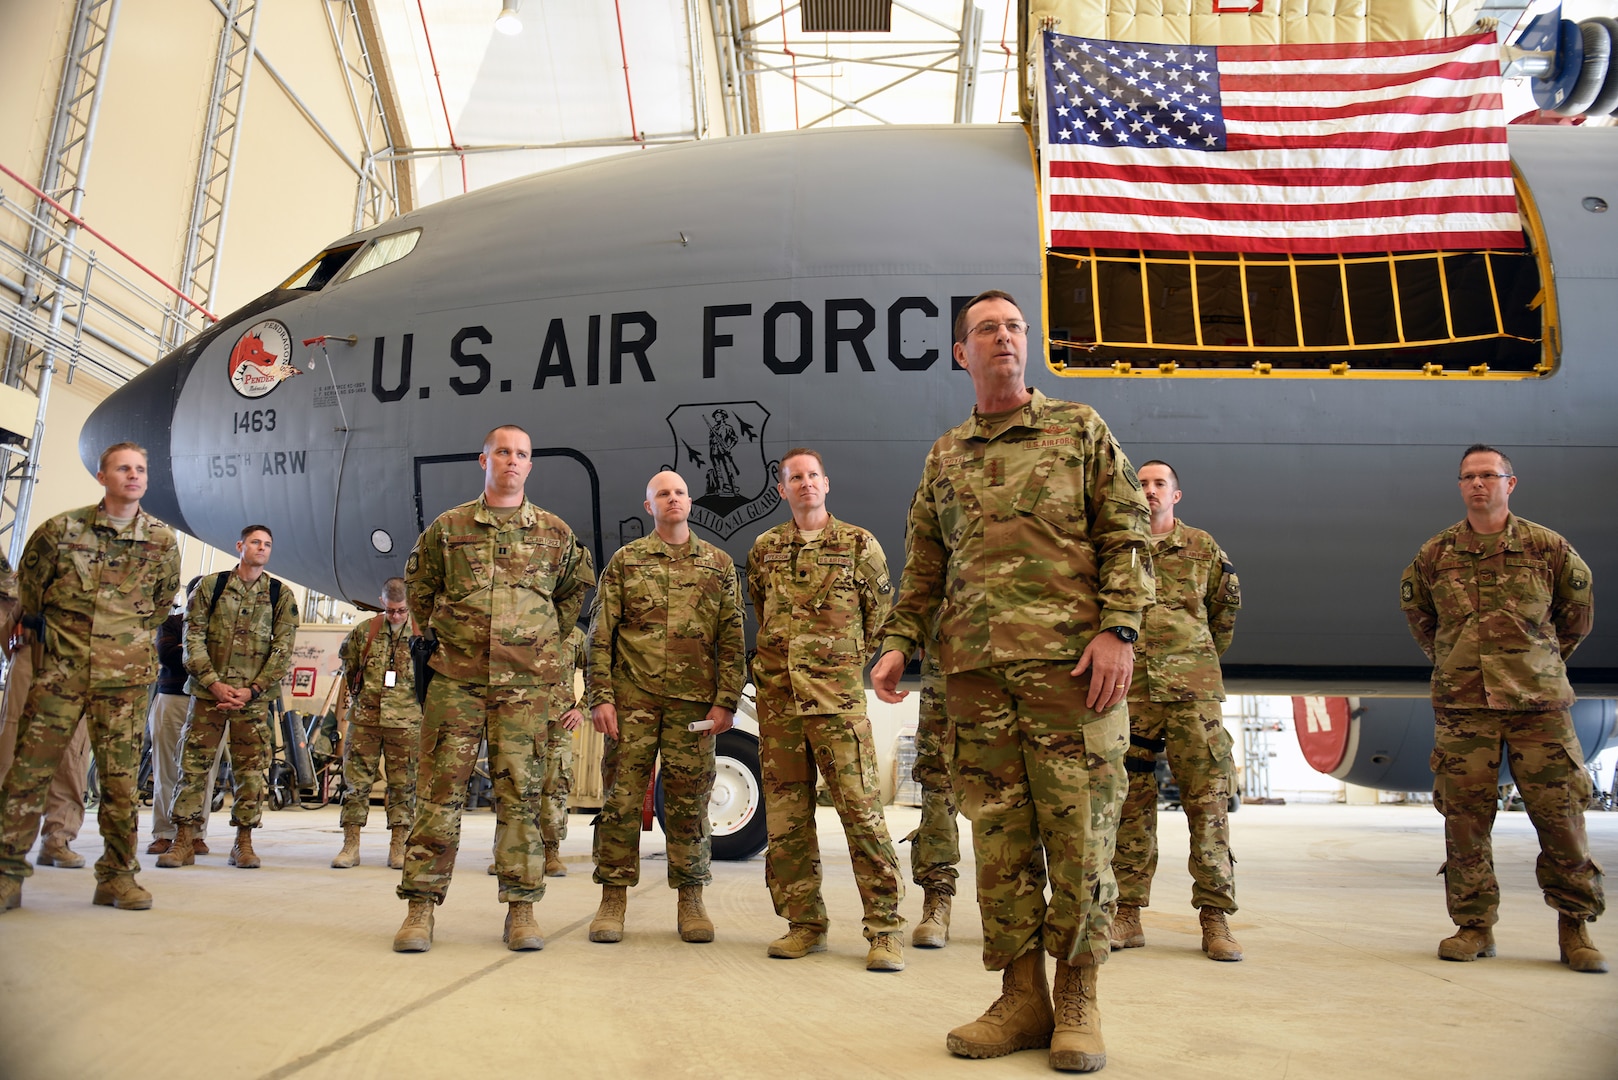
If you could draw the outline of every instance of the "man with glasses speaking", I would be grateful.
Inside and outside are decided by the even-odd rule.
[[[1013,298],[995,289],[971,299],[956,316],[953,352],[972,380],[977,405],[971,417],[933,443],[909,514],[907,559],[900,594],[883,629],[882,653],[871,674],[878,697],[893,703],[906,659],[928,641],[937,615],[947,711],[957,733],[952,773],[961,810],[972,823],[986,968],[1002,972],[1003,994],[980,1019],[950,1031],[946,1046],[957,1055],[981,1059],[1048,1045],[1054,1069],[1091,1072],[1105,1064],[1096,993],[1098,967],[1110,955],[1108,906],[1117,894],[1110,864],[1127,780],[1123,767],[1129,724],[1124,704],[1134,668],[1133,643],[1155,591],[1148,548],[1148,507],[1135,472],[1102,418],[1083,404],[1048,398],[1025,384],[1029,328]],[[1057,959],[1054,996],[1046,986],[1045,953]]]
[[[1606,972],[1606,963],[1585,928],[1604,911],[1601,871],[1590,857],[1584,819],[1592,788],[1569,712],[1574,699],[1564,663],[1593,626],[1592,580],[1589,568],[1563,536],[1509,513],[1508,500],[1517,483],[1510,460],[1494,447],[1476,444],[1462,454],[1459,483],[1467,517],[1428,541],[1402,576],[1400,601],[1416,640],[1433,664],[1431,691],[1436,721],[1434,804],[1445,819],[1446,859],[1443,869],[1448,912],[1458,930],[1439,944],[1439,956],[1463,962],[1496,955],[1492,927],[1498,917],[1499,889],[1493,867],[1490,835],[1497,807],[1499,766],[1504,743],[1514,779],[1541,844],[1536,876],[1549,906],[1558,911],[1560,960],[1577,972]]]

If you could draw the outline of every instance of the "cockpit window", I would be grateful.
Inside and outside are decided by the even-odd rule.
[[[351,243],[327,250],[317,256],[281,285],[282,290],[318,291],[333,280],[363,244]]]
[[[404,258],[414,249],[421,235],[420,228],[379,238],[372,241],[355,261],[344,277],[345,282]]]

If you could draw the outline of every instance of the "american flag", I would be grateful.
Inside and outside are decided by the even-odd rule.
[[[1506,140],[1498,52],[1493,33],[1422,41],[1258,46],[1164,45],[1045,34],[1043,42],[1045,83],[1041,101],[1042,161],[1048,247],[1332,253],[1523,247],[1523,242]]]

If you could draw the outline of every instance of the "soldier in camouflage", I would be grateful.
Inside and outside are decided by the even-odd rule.
[[[963,305],[955,321],[954,357],[971,376],[977,400],[973,416],[933,444],[909,514],[907,567],[872,678],[880,698],[894,702],[904,663],[939,623],[948,712],[955,728],[955,793],[973,828],[986,968],[1003,971],[1003,994],[979,1020],[951,1031],[946,1044],[957,1055],[985,1058],[1048,1044],[1054,1069],[1091,1072],[1106,1063],[1096,995],[1098,969],[1109,954],[1109,906],[1116,896],[1111,864],[1125,778],[1128,717],[1123,705],[1134,667],[1133,642],[1153,594],[1144,499],[1132,468],[1101,417],[1082,404],[1050,399],[1025,384],[1028,326],[1012,298],[995,289]],[[1044,952],[1057,957],[1054,1005],[1045,980]]]
[[[939,661],[939,643],[935,635],[926,644],[922,655],[919,711],[915,740],[916,754],[911,777],[921,788],[922,805],[918,827],[904,839],[911,844],[911,880],[924,889],[922,917],[912,933],[912,945],[924,948],[942,948],[947,945],[953,897],[958,879],[959,845],[958,812],[950,770],[954,755],[954,730],[946,710],[944,677]]]
[[[233,780],[232,823],[238,831],[227,861],[240,869],[258,868],[262,863],[252,844],[252,832],[261,822],[273,742],[268,709],[291,662],[299,615],[293,591],[264,572],[273,548],[273,535],[266,524],[245,526],[237,543],[238,567],[202,578],[190,594],[186,618],[184,660],[190,676],[185,688],[192,698],[181,737],[181,773],[169,815],[177,827],[173,845],[156,860],[159,867],[174,868],[195,863],[194,836],[211,793],[207,780],[222,740],[228,739]]]
[[[566,837],[568,825],[568,805],[573,776],[573,734],[583,721],[582,700],[574,685],[573,672],[586,670],[588,639],[583,629],[575,624],[561,651],[560,677],[554,689],[545,735],[542,804],[538,824],[544,847],[544,871],[547,877],[567,877],[567,868],[560,855],[559,844]],[[503,841],[504,822],[497,819],[494,842],[496,852]],[[497,865],[491,861],[487,873],[497,874]]]
[[[562,673],[561,656],[566,630],[575,624],[595,575],[589,554],[566,523],[525,499],[525,486],[532,464],[531,438],[522,428],[507,424],[489,432],[478,460],[486,475],[481,497],[442,513],[421,535],[407,564],[406,581],[412,617],[436,642],[424,707],[417,779],[417,806],[398,894],[410,907],[392,945],[396,952],[425,952],[431,947],[434,905],[443,903],[452,875],[468,781],[485,737],[498,819],[508,823],[495,855],[500,901],[508,905],[503,939],[511,951],[539,950],[545,945],[532,908],[545,893],[537,822],[543,779],[543,745],[550,697]]]
[[[91,759],[87,723],[81,720],[64,749],[46,792],[36,865],[72,869],[84,868],[85,858],[69,846],[76,840],[83,825],[86,809],[87,775]],[[32,650],[22,649],[11,654],[6,683],[4,716],[0,720],[0,782],[9,771],[14,760],[17,731],[33,676]],[[11,623],[15,623],[15,597],[16,575],[12,572],[11,577]]]
[[[1445,819],[1446,859],[1443,869],[1448,912],[1458,931],[1440,943],[1439,956],[1463,962],[1496,955],[1492,927],[1498,917],[1499,889],[1494,872],[1490,836],[1496,812],[1502,749],[1541,845],[1536,875],[1548,905],[1557,910],[1560,959],[1577,972],[1606,972],[1605,959],[1591,942],[1586,925],[1604,912],[1603,875],[1589,851],[1583,812],[1593,791],[1569,712],[1574,699],[1565,661],[1593,627],[1592,579],[1587,565],[1563,536],[1509,513],[1509,498],[1517,483],[1510,460],[1494,447],[1476,444],[1462,454],[1459,483],[1467,517],[1428,541],[1402,576],[1400,600],[1415,639],[1434,665],[1431,686],[1436,722],[1434,803]]]
[[[1113,950],[1145,945],[1139,910],[1147,905],[1158,856],[1156,755],[1165,752],[1178,787],[1190,835],[1189,869],[1193,878],[1192,905],[1200,910],[1203,952],[1217,961],[1240,961],[1243,953],[1230,932],[1226,916],[1236,911],[1227,804],[1235,783],[1232,741],[1222,719],[1223,682],[1219,659],[1231,642],[1240,601],[1240,585],[1228,557],[1209,534],[1178,521],[1174,511],[1183,494],[1170,464],[1155,460],[1139,466],[1138,475],[1150,509],[1152,563],[1156,578],[1156,603],[1144,613],[1129,692],[1130,746],[1125,762],[1130,784],[1120,820],[1113,866],[1118,888],[1118,908],[1110,931]]]
[[[574,672],[587,670],[588,638],[581,626],[573,626],[562,651],[561,675],[555,686],[546,740],[543,800],[540,825],[545,857],[545,874],[554,877],[566,876],[567,870],[560,856],[559,845],[567,836],[569,812],[568,807],[573,777],[573,734],[583,721],[582,701],[574,682]]]
[[[404,579],[395,576],[386,580],[379,598],[383,612],[357,624],[345,639],[340,651],[350,699],[347,733],[343,741],[343,770],[347,791],[340,820],[345,834],[342,848],[331,864],[335,868],[350,868],[360,863],[360,833],[368,818],[371,792],[385,754],[387,780],[385,810],[390,833],[389,868],[402,869],[405,845],[414,815],[417,762],[420,745],[421,710],[416,698],[410,650],[411,638],[419,635],[411,622]]]
[[[94,903],[127,910],[151,908],[151,894],[136,882],[136,776],[147,692],[157,670],[153,632],[163,620],[179,583],[178,545],[172,529],[140,510],[147,485],[147,452],[132,443],[118,443],[102,453],[96,478],[106,493],[101,503],[53,517],[33,532],[23,553],[18,588],[22,620],[34,651],[35,673],[19,724],[14,763],[0,787],[0,913],[20,905],[22,882],[32,871],[25,858],[37,834],[46,789],[67,742],[82,718],[87,721],[103,794],[98,819],[105,850],[95,866]]]
[[[712,942],[715,930],[702,901],[702,888],[712,880],[708,807],[715,775],[716,738],[731,727],[744,678],[743,612],[734,564],[727,552],[691,534],[688,523],[691,500],[685,481],[676,473],[663,470],[649,481],[644,506],[654,519],[654,532],[617,550],[602,575],[591,622],[588,691],[593,726],[606,737],[602,776],[609,778],[594,840],[595,881],[603,886],[602,902],[588,932],[592,942],[621,941],[628,889],[639,883],[640,808],[659,755],[664,793],[669,886],[678,890],[677,923],[682,941]]]
[[[788,920],[788,931],[767,948],[771,957],[794,959],[825,950],[828,915],[821,893],[822,873],[815,823],[817,770],[824,779],[846,835],[863,909],[868,971],[898,971],[904,968],[899,907],[904,892],[897,857],[880,805],[880,784],[865,697],[864,667],[886,613],[891,586],[884,553],[872,533],[831,517],[825,503],[830,484],[819,452],[795,447],[782,458],[778,492],[791,508],[792,520],[767,531],[755,541],[748,558],[747,584],[759,626],[754,663],[768,839],[766,878],[777,914]]]

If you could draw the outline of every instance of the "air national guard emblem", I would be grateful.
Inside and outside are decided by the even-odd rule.
[[[301,373],[291,363],[293,350],[290,332],[283,324],[275,320],[263,320],[251,326],[238,338],[231,351],[228,367],[229,381],[238,394],[248,398],[258,398],[267,395],[284,380]]]
[[[680,473],[690,485],[693,503],[689,521],[726,540],[744,526],[768,516],[781,503],[777,487],[779,463],[766,460],[762,435],[770,413],[755,401],[680,405],[666,417],[674,439],[674,463],[664,466]]]

